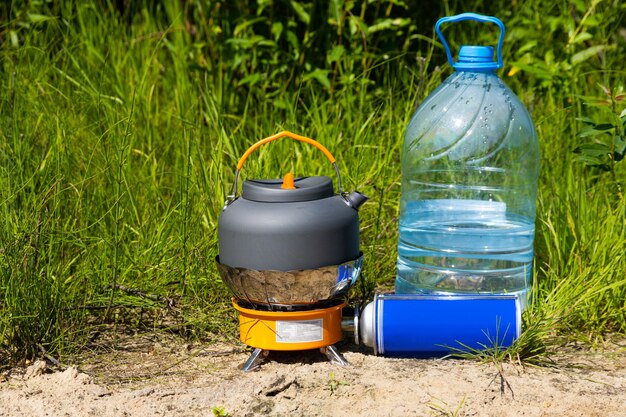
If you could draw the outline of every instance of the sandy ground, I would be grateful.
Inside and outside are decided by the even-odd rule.
[[[218,343],[206,345],[187,345],[175,340],[157,340],[140,335],[110,351],[95,352],[75,360],[81,364],[53,371],[43,362],[36,362],[25,369],[14,369],[0,376],[0,416],[336,416],[583,416],[626,417],[626,343],[621,343],[602,353],[569,352],[558,358],[556,367],[531,367],[506,362],[500,369],[495,364],[453,359],[400,359],[376,357],[353,345],[345,343],[338,345],[351,366],[332,365],[317,351],[284,353],[273,352],[258,371],[246,373],[236,369],[250,354],[238,344]]]

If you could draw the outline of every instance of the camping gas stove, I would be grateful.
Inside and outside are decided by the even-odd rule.
[[[333,345],[342,339],[342,308],[346,306],[344,297],[359,276],[363,261],[359,246],[359,232],[358,209],[368,198],[359,192],[343,193],[336,160],[324,146],[314,140],[287,132],[283,132],[258,142],[246,151],[237,164],[233,191],[226,202],[218,222],[218,236],[220,253],[216,260],[221,277],[234,295],[233,306],[239,313],[240,337],[242,342],[255,349],[251,356],[241,367],[247,371],[254,369],[265,359],[270,351],[289,351],[319,349],[333,362],[341,364],[347,363]],[[244,181],[241,196],[237,197],[239,172],[248,156],[260,146],[284,136],[313,145],[325,154],[335,168],[339,193],[335,195],[331,178],[316,176],[295,178],[290,172],[283,179],[253,180]]]

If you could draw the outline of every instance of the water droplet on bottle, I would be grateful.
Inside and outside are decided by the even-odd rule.
[[[488,201],[492,202],[493,200],[493,195],[491,192],[488,196]]]

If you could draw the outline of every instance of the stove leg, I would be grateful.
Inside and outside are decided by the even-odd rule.
[[[258,368],[262,364],[269,353],[269,351],[258,348],[255,349],[247,360],[243,363],[239,365],[239,369],[245,372],[249,372],[254,370]]]
[[[326,347],[320,348],[320,352],[324,354],[328,358],[331,363],[343,366],[349,365],[349,363],[337,349],[332,345]]]

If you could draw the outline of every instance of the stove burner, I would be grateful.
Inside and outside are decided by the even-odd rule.
[[[333,299],[323,300],[316,303],[304,304],[289,304],[267,303],[256,303],[245,300],[237,299],[236,303],[243,308],[252,309],[259,311],[278,312],[296,312],[330,308],[341,304],[345,301],[341,298],[335,298]]]

